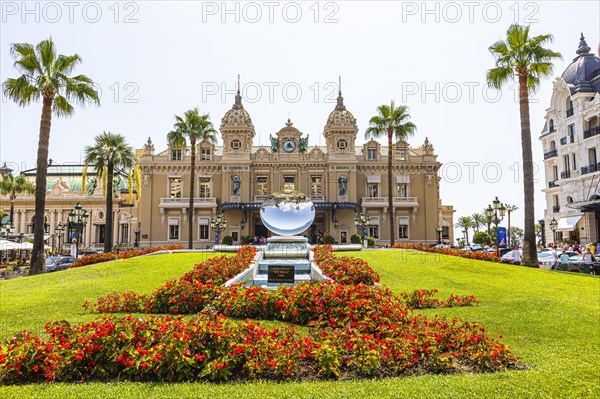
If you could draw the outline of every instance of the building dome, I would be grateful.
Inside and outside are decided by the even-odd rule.
[[[335,108],[329,115],[327,119],[327,123],[326,127],[330,128],[356,128],[357,124],[354,116],[351,112],[347,110],[343,102],[343,98],[340,90],[337,100],[337,104]]]
[[[581,35],[579,46],[576,52],[577,56],[569,66],[565,70],[562,75],[562,78],[568,85],[572,85],[571,92],[597,92],[600,88],[600,58],[590,52],[590,48],[587,44],[582,33]]]
[[[242,104],[242,98],[240,94],[239,85],[235,98],[235,102],[231,109],[223,116],[221,123],[221,128],[226,127],[253,127],[251,119],[249,114],[244,108]]]

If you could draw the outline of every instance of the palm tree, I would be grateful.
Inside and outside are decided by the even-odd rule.
[[[504,205],[506,209],[507,215],[507,222],[508,226],[507,231],[510,232],[511,230],[511,212],[513,212],[519,209],[517,206],[508,204],[509,203],[505,203]],[[508,242],[507,244],[510,248],[511,244],[511,234],[508,234],[508,238],[507,236]],[[535,231],[535,225],[534,227],[534,233]],[[536,249],[537,247],[537,242],[536,244]]]
[[[106,194],[106,218],[105,233],[104,252],[111,252],[113,245],[113,190],[113,177],[115,169],[120,169],[131,170],[134,166],[136,160],[134,149],[126,143],[124,136],[105,132],[95,137],[95,145],[85,147],[85,158],[86,170],[88,165],[93,164],[97,173],[102,176],[102,182],[106,181],[106,185],[103,187]]]
[[[33,194],[35,191],[35,185],[26,179],[24,175],[19,175],[15,177],[11,174],[13,173],[9,173],[4,175],[0,181],[0,193],[8,195],[10,202],[10,223],[14,225],[14,205],[18,194]]]
[[[404,140],[408,137],[413,135],[416,129],[416,125],[410,122],[410,117],[407,106],[403,105],[396,107],[395,102],[392,100],[390,105],[382,105],[377,108],[378,115],[372,117],[369,122],[370,127],[366,130],[365,137],[367,138],[372,137],[377,138],[387,136],[388,142],[388,163],[387,167],[388,175],[388,207],[390,226],[390,246],[394,244],[395,230],[393,212],[393,195],[392,170],[393,148],[393,138],[395,137],[397,141]]]
[[[459,217],[457,221],[456,226],[465,232],[465,237],[467,245],[469,244],[469,237],[468,232],[469,228],[473,227],[473,221],[471,217],[472,216],[461,216],[463,217]]]
[[[529,93],[536,90],[540,83],[540,78],[551,75],[553,70],[552,60],[562,58],[560,53],[544,48],[544,44],[553,40],[552,35],[548,34],[531,37],[529,33],[530,27],[513,24],[508,29],[506,35],[506,41],[500,40],[491,45],[488,49],[495,58],[495,68],[488,70],[487,75],[487,84],[499,90],[504,85],[511,81],[518,80],[519,90],[519,106],[521,126],[521,140],[523,165],[524,207],[524,230],[523,259],[522,264],[531,267],[539,267],[535,242],[535,227],[533,166],[529,106]]]
[[[471,215],[472,225],[474,232],[479,232],[479,229],[485,225],[487,221],[485,216],[483,214],[479,213],[473,213],[475,214]]]
[[[194,209],[194,188],[195,178],[196,144],[205,141],[216,143],[216,131],[209,119],[209,114],[200,115],[197,107],[185,112],[183,117],[175,116],[176,122],[174,125],[174,130],[167,133],[167,139],[170,144],[175,147],[185,147],[188,139],[191,147],[191,164],[189,200],[188,219],[188,248],[193,250],[193,231]]]
[[[73,114],[74,108],[70,101],[83,106],[89,101],[99,105],[99,96],[93,85],[93,81],[85,75],[70,76],[75,66],[81,62],[80,56],[76,54],[67,56],[56,54],[56,50],[52,38],[39,42],[35,47],[28,43],[16,43],[11,45],[11,54],[15,60],[14,67],[23,74],[17,78],[9,78],[3,84],[4,95],[16,102],[20,106],[25,106],[42,98],[42,112],[40,124],[37,154],[34,229],[34,238],[29,275],[41,273],[44,271],[44,220],[49,140],[51,127],[52,113],[59,117]]]

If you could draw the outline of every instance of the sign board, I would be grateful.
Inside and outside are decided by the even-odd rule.
[[[293,265],[268,265],[268,283],[294,283],[294,279],[295,271]]]
[[[505,227],[498,227],[497,234],[498,240],[497,242],[498,248],[505,248],[507,244],[507,240],[506,229]]]

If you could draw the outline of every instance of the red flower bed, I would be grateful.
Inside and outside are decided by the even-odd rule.
[[[405,293],[403,292],[399,294],[400,299],[408,306],[413,309],[438,308],[468,306],[480,303],[473,295],[467,296],[459,296],[452,293],[444,302],[433,295],[439,291],[436,288],[431,290],[416,290],[410,293]]]
[[[192,319],[162,317],[107,319],[72,326],[64,321],[46,325],[48,338],[44,340],[30,333],[21,333],[0,347],[0,381],[7,384],[43,381],[74,381],[130,379],[136,381],[168,381],[272,379],[279,380],[289,379],[342,377],[346,378],[396,376],[422,372],[426,370],[437,372],[454,372],[466,370],[470,372],[492,371],[519,368],[518,361],[508,348],[486,336],[484,329],[473,323],[438,318],[430,320],[422,316],[412,318],[406,323],[390,326],[377,335],[361,332],[349,327],[336,329],[312,329],[308,337],[300,337],[292,327],[267,330],[255,322],[236,323],[223,316],[201,314]]]
[[[0,384],[46,381],[130,380],[139,381],[251,380],[256,379],[281,380],[373,378],[426,373],[482,372],[521,368],[517,358],[506,346],[488,336],[478,323],[412,314],[412,308],[472,305],[478,303],[475,298],[452,295],[444,302],[433,296],[438,290],[420,290],[396,296],[389,289],[369,284],[343,284],[338,282],[306,283],[273,291],[238,285],[226,288],[221,284],[250,264],[256,252],[253,247],[244,247],[233,257],[213,258],[199,265],[179,279],[167,283],[152,294],[111,293],[92,305],[85,303],[84,307],[95,312],[127,312],[200,313],[191,319],[149,316],[145,318],[104,318],[90,323],[72,325],[65,321],[45,325],[48,338],[43,339],[29,332],[21,332],[0,345]],[[226,316],[274,319],[310,325],[308,337],[299,335],[292,326],[268,331],[253,321],[236,322],[228,320]],[[330,261],[330,251],[318,254],[325,263]]]
[[[183,245],[178,244],[176,245],[171,245],[154,247],[143,249],[134,249],[116,253],[109,253],[93,254],[79,258],[68,267],[70,268],[79,267],[99,263],[111,261],[119,259],[125,259],[148,254],[163,250],[172,250],[183,249]]]
[[[358,258],[344,256],[340,257],[334,256],[331,245],[325,245],[321,246],[315,246],[313,260],[318,267],[322,270],[324,274],[330,277],[339,284],[373,284],[380,281],[379,275],[370,267],[366,261]]]
[[[412,249],[414,250],[428,252],[461,257],[464,258],[479,260],[494,262],[499,262],[499,258],[495,254],[491,254],[481,251],[464,251],[459,249],[449,248],[438,248],[425,246],[421,244],[405,243],[397,243],[399,244],[394,244],[392,248],[401,249]]]
[[[248,268],[256,253],[255,247],[247,246],[240,249],[234,257],[227,257],[223,256],[209,259],[202,263],[195,266],[193,270],[185,274],[179,279],[168,282],[152,293],[147,295],[139,295],[130,292],[124,293],[113,292],[104,297],[100,297],[96,303],[87,302],[83,305],[85,309],[95,313],[137,312],[183,314],[192,314],[201,311],[206,305],[212,301],[219,291],[223,289],[222,284],[244,270]]]

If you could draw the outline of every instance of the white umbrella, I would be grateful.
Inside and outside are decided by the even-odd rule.
[[[11,241],[5,240],[0,240],[0,251],[12,250],[16,250],[20,248],[20,244]]]

